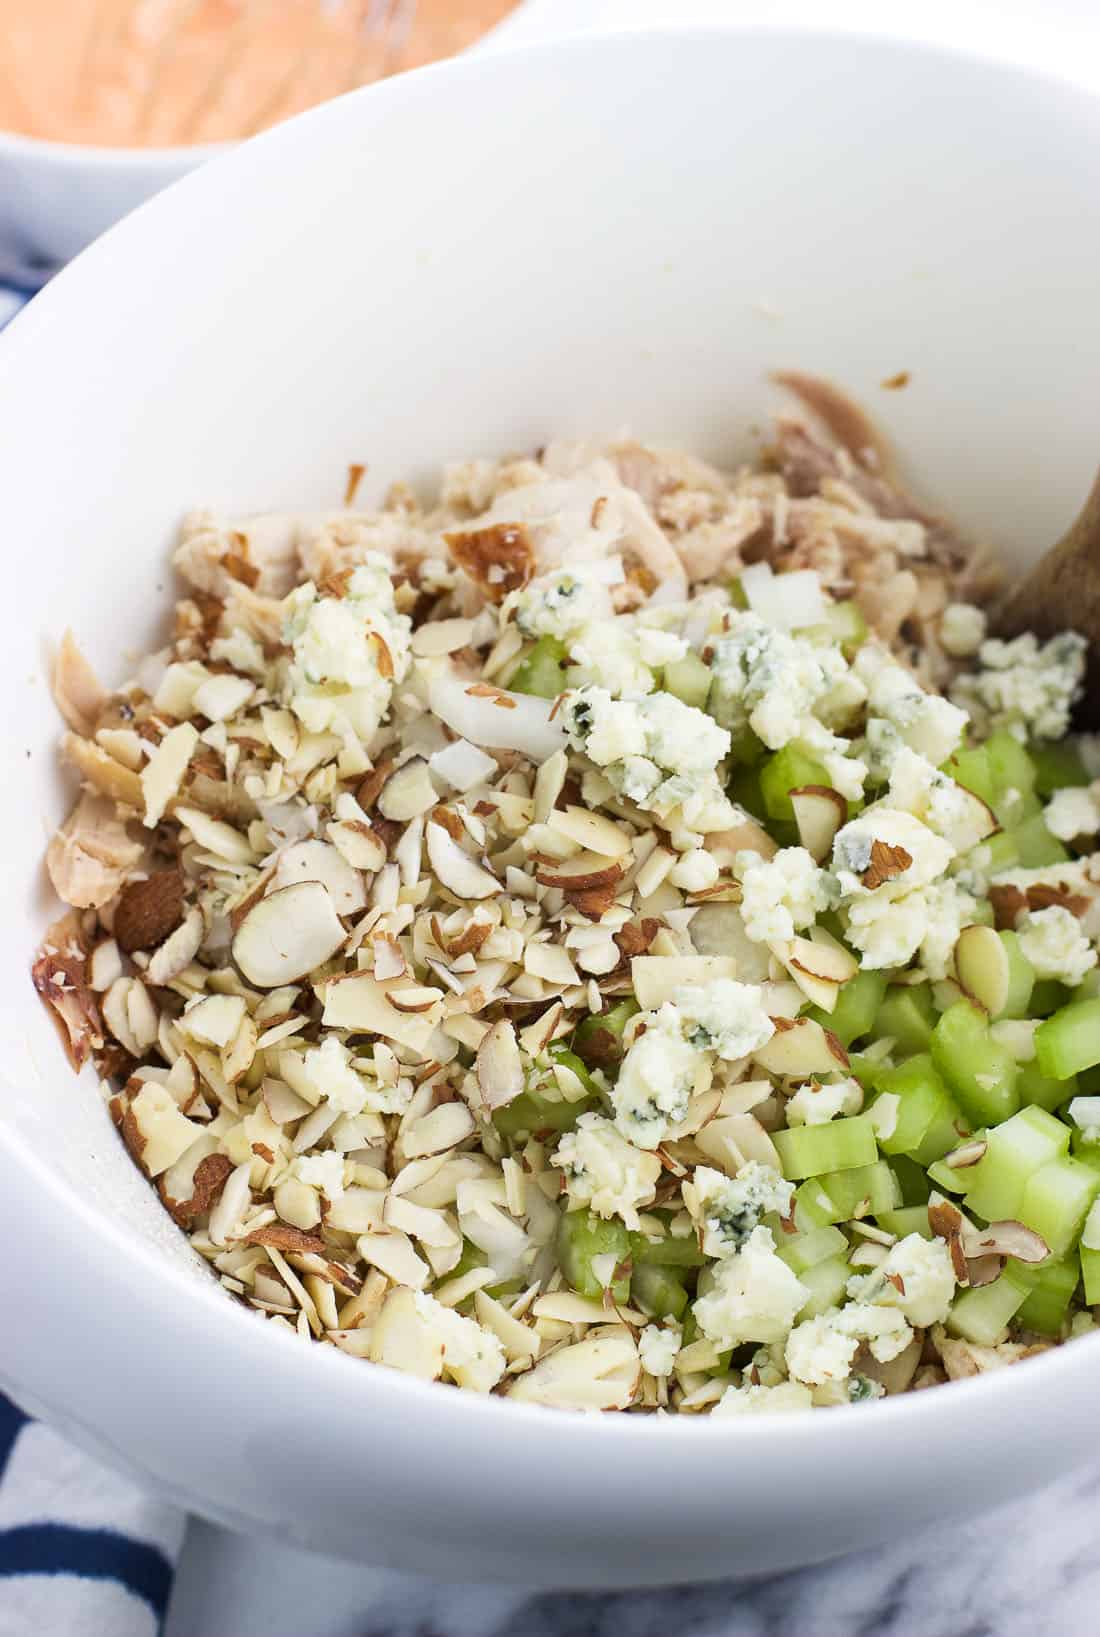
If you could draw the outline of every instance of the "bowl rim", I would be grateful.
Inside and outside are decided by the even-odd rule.
[[[950,1392],[908,1392],[877,1403],[871,1416],[852,1415],[860,1406],[840,1406],[840,1414],[732,1417],[589,1414],[499,1400],[365,1364],[333,1347],[299,1347],[297,1336],[261,1335],[272,1328],[225,1296],[213,1279],[160,1251],[144,1236],[126,1232],[117,1217],[106,1216],[37,1154],[18,1130],[0,1121],[0,1143],[37,1182],[41,1204],[80,1226],[89,1244],[112,1253],[109,1279],[141,1289],[147,1323],[155,1306],[166,1329],[180,1329],[193,1320],[192,1339],[232,1351],[237,1367],[248,1357],[289,1379],[331,1384],[332,1398],[380,1409],[389,1401],[396,1413],[422,1417],[463,1416],[468,1432],[498,1433],[511,1423],[528,1438],[587,1449],[594,1419],[601,1425],[600,1438],[642,1452],[665,1448],[685,1457],[704,1438],[732,1450],[787,1452],[811,1439],[822,1450],[868,1445],[931,1425],[965,1431],[975,1405],[1000,1405],[1000,1416],[1041,1392],[1054,1399],[1061,1383],[1094,1371],[1100,1358],[1100,1332],[1054,1347],[1018,1366],[948,1383]],[[845,44],[846,49],[969,64],[992,78],[1048,87],[1052,97],[1100,105],[1100,87],[1093,89],[1051,70],[956,47],[869,29],[732,22],[727,24],[633,26],[466,53],[374,83],[306,110],[242,143],[228,145],[216,165],[193,169],[138,207],[81,253],[12,321],[5,336],[6,376],[11,377],[50,326],[54,308],[79,293],[82,266],[115,265],[162,220],[171,223],[178,191],[218,187],[218,178],[258,164],[268,172],[282,145],[299,146],[301,122],[317,127],[356,118],[359,105],[433,97],[439,77],[470,82],[513,70],[526,59],[567,63],[578,54],[658,53],[680,49],[731,50],[748,37],[776,42]],[[102,150],[106,154],[131,156],[149,150]],[[69,1073],[59,1053],[55,1070]]]

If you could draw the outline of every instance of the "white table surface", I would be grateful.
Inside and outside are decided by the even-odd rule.
[[[242,1538],[197,1521],[189,1529],[164,1637],[1093,1637],[1100,1629],[1100,1449],[1096,1467],[992,1514],[829,1565],[759,1582],[610,1596],[546,1593],[497,1587],[442,1585],[332,1561]],[[501,47],[583,27],[619,27],[666,21],[744,21],[789,26],[826,25],[940,41],[1036,65],[1100,88],[1100,0],[705,0],[530,0],[498,34]]]

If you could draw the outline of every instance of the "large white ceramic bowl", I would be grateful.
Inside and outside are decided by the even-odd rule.
[[[768,1571],[877,1541],[949,1512],[969,1512],[1039,1483],[1086,1455],[1100,1400],[1100,1338],[984,1379],[867,1408],[735,1422],[572,1416],[470,1397],[301,1345],[234,1306],[198,1270],[116,1141],[93,1084],[73,1081],[29,986],[27,960],[51,910],[40,859],[46,834],[67,806],[43,664],[47,643],[71,622],[111,679],[160,625],[169,597],[166,553],[177,515],[194,501],[245,507],[331,503],[349,460],[367,460],[373,482],[430,471],[444,458],[631,426],[730,459],[768,411],[767,371],[792,364],[843,380],[881,413],[925,489],[1023,563],[1061,529],[1087,486],[1100,424],[1100,103],[1059,83],[937,51],[846,37],[725,33],[604,38],[461,60],[330,105],[202,169],[119,226],[53,283],[0,342],[0,447],[8,771],[3,792],[0,1023],[0,1382],[77,1439],[174,1500],[226,1523],[335,1553],[427,1572],[599,1587]],[[876,383],[907,368],[908,391],[881,394]]]

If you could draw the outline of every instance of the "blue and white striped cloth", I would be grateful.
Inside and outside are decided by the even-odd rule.
[[[86,1456],[49,1427],[31,1420],[0,1394],[0,1637],[157,1637],[166,1612],[185,1527],[185,1516]]]

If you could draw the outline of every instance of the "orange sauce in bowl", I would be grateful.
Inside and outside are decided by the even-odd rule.
[[[238,140],[331,97],[399,70],[452,55],[470,45],[511,10],[515,0],[0,0],[0,128],[51,140],[103,146],[166,146]]]

